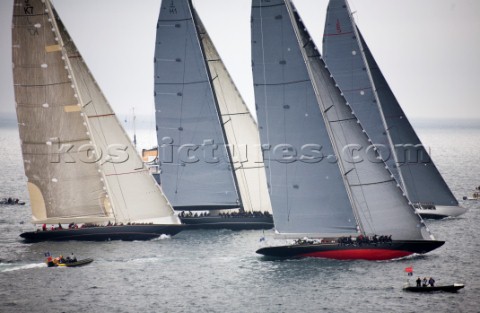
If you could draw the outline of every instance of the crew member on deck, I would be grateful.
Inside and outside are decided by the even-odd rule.
[[[431,277],[430,277],[428,282],[431,287],[434,287],[435,280]]]
[[[420,277],[418,277],[416,281],[416,285],[417,287],[421,287],[421,283],[422,281]]]

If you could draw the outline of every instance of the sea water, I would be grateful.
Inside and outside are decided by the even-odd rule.
[[[425,255],[381,262],[310,259],[276,261],[266,260],[254,252],[265,243],[259,239],[265,235],[268,244],[273,231],[184,231],[173,237],[141,242],[49,242],[30,244],[23,243],[18,236],[21,232],[33,230],[29,222],[31,216],[16,124],[1,123],[0,134],[0,197],[11,195],[28,201],[25,206],[0,206],[0,312],[257,312],[480,312],[480,201],[460,201],[469,211],[460,217],[426,222],[437,239],[447,240],[444,246]],[[417,125],[417,131],[425,146],[430,149],[433,159],[457,198],[472,194],[475,186],[480,185],[480,122],[437,122]],[[401,290],[407,278],[404,268],[413,266],[414,272],[411,283],[419,276],[433,276],[437,284],[465,283],[466,287],[456,294],[441,293],[427,294],[408,293]],[[75,253],[78,258],[95,258],[94,262],[87,266],[76,268],[47,268],[43,261],[46,250],[54,255]]]

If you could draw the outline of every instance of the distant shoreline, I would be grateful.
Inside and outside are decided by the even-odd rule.
[[[5,116],[0,116],[0,128],[10,128],[14,127],[17,128],[17,120],[15,115],[3,115]]]

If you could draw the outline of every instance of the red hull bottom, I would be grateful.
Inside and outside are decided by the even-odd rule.
[[[299,257],[310,257],[325,258],[341,260],[363,260],[376,261],[389,260],[393,259],[400,258],[413,254],[412,252],[398,250],[380,249],[352,249],[350,250],[322,251],[313,252],[299,255]]]
[[[265,247],[258,250],[256,252],[267,257],[280,258],[300,258],[307,257],[326,258],[340,260],[358,260],[381,261],[402,258],[411,255],[415,253],[419,254],[423,254],[433,250],[443,245],[445,241],[427,240],[394,240],[390,242],[374,243],[357,245],[353,244],[347,245],[331,243],[312,243]]]

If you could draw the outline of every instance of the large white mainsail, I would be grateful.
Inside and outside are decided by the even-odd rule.
[[[71,223],[113,221],[120,223],[144,223],[168,225],[181,223],[158,186],[148,172],[104,97],[52,7],[48,1],[15,1],[13,34],[14,72],[19,124],[25,127],[21,132],[23,151],[32,202],[34,223],[66,222]],[[43,147],[58,144],[65,144],[58,150],[51,152]],[[121,239],[122,234],[118,233],[117,239]]]
[[[98,221],[104,218],[113,218],[112,213],[105,204],[107,195],[97,165],[81,161],[84,154],[77,148],[90,143],[91,137],[85,124],[85,118],[82,114],[80,104],[71,74],[65,61],[52,13],[44,2],[39,0],[23,1],[16,0],[14,6],[12,36],[13,73],[17,115],[25,170],[31,203],[33,223],[56,223],[73,219],[84,222]],[[67,149],[72,145],[76,149]]]
[[[257,125],[236,87],[215,47],[202,22],[195,10],[193,10],[193,15],[202,43],[205,56],[212,79],[212,83],[220,111],[231,154],[239,189],[241,196],[244,210],[248,212],[272,212],[268,191],[259,135]]]
[[[346,0],[331,0],[328,5],[324,36],[323,55],[329,69],[350,105],[374,144],[384,146],[381,150],[381,155],[389,169],[406,193],[410,201],[414,204],[425,206],[442,206],[455,216],[464,213],[465,209],[458,206],[458,202],[428,154],[393,93],[356,25]],[[436,213],[431,208],[427,213]]]

